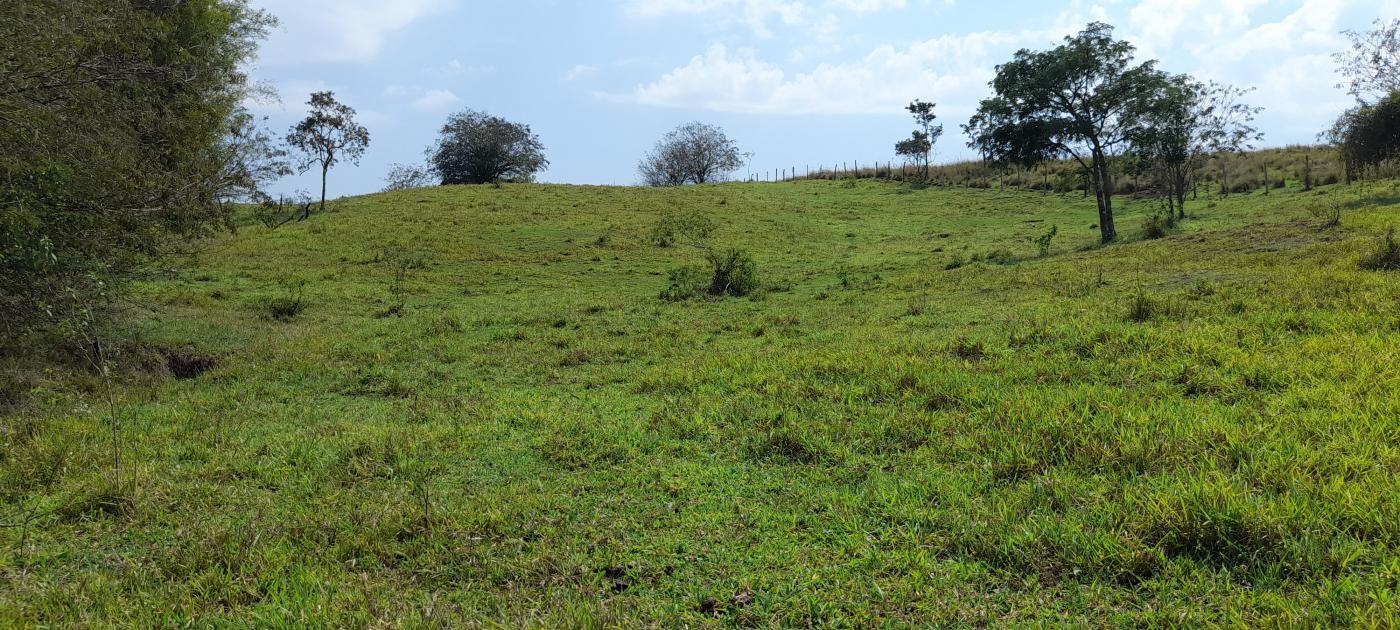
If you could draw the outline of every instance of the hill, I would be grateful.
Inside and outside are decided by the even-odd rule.
[[[0,624],[7,625],[445,625],[912,624],[1395,624],[1400,604],[1400,273],[1364,270],[1359,263],[1400,215],[1396,183],[1200,198],[1180,229],[1158,240],[1136,240],[1152,204],[1124,202],[1120,244],[1098,247],[1094,208],[1079,196],[1013,190],[917,189],[870,181],[812,181],[652,190],[555,186],[445,187],[341,200],[331,212],[273,230],[251,223],[138,284],[117,378],[11,367],[13,408],[2,417]],[[695,248],[655,246],[650,236],[664,210],[701,210],[718,223],[713,242],[752,253],[766,288],[751,297],[667,302],[659,298],[672,268],[702,261]],[[1324,228],[1315,208],[1340,208],[1341,225]],[[1034,241],[1054,225],[1059,232],[1042,258]]]

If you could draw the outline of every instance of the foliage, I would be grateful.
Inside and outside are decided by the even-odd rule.
[[[263,171],[257,166],[260,136],[241,104],[251,93],[243,68],[273,20],[240,0],[191,0],[176,3],[127,0],[49,0],[0,3],[0,328],[10,341],[31,330],[53,327],[115,291],[137,265],[168,250],[173,237],[200,237],[228,224],[227,199],[258,198]]]
[[[914,118],[916,124],[919,128],[914,131],[911,138],[895,144],[896,154],[913,161],[920,166],[924,180],[928,179],[933,150],[943,133],[943,125],[935,123],[937,117],[934,112],[936,104],[915,99],[906,109]]]
[[[314,92],[308,101],[310,111],[307,117],[292,127],[286,139],[287,144],[302,155],[299,165],[300,172],[304,173],[319,166],[321,177],[321,192],[319,209],[324,212],[326,199],[326,184],[329,170],[342,161],[358,164],[360,159],[368,148],[370,139],[368,130],[356,122],[354,109],[337,101],[333,93],[329,91]]]
[[[1377,271],[1393,271],[1400,270],[1400,241],[1397,241],[1397,234],[1395,226],[1391,225],[1387,229],[1383,237],[1379,238],[1376,247],[1363,258],[1360,265],[1362,269]]]
[[[1058,225],[1052,225],[1048,230],[1036,239],[1037,250],[1040,257],[1047,257],[1050,253],[1053,239],[1059,234]]]
[[[1134,47],[1125,41],[1114,40],[1112,26],[1094,22],[1077,35],[1068,37],[1063,45],[1041,53],[1023,49],[1015,54],[1012,61],[999,66],[991,85],[996,95],[983,101],[965,129],[971,146],[995,162],[1028,166],[1065,156],[1079,164],[1096,198],[1102,242],[1113,242],[1117,235],[1112,204],[1114,192],[1110,156],[1129,150],[1135,134],[1170,80],[1150,61],[1133,66]]]
[[[728,137],[721,127],[698,122],[693,122],[679,127],[665,135],[639,163],[638,172],[644,185],[654,187],[677,186],[688,184],[705,184],[725,181],[728,175],[743,165],[742,157],[736,143]]]
[[[417,164],[408,164],[396,163],[391,165],[387,174],[383,192],[390,192],[430,187],[436,184],[436,179],[430,166]]]
[[[1361,32],[1350,30],[1344,32],[1350,41],[1351,49],[1333,56],[1344,79],[1337,87],[1344,88],[1362,104],[1389,97],[1400,89],[1400,17],[1387,22],[1379,18],[1374,21],[1372,30]]]
[[[1396,91],[1380,99],[1373,105],[1364,104],[1350,109],[1341,115],[1328,134],[1329,138],[1338,148],[1350,171],[1354,172],[1367,167],[1375,167],[1400,157],[1400,91]]]
[[[504,182],[529,182],[549,164],[544,154],[545,148],[529,126],[513,122],[478,111],[468,110],[450,116],[441,129],[439,138],[435,146],[429,149],[429,159],[442,184],[498,184]]]
[[[740,297],[752,294],[761,287],[756,263],[748,253],[736,248],[710,250],[707,254],[711,269],[711,274],[708,293],[714,296],[731,296]]]

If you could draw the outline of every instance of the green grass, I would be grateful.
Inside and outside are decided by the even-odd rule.
[[[484,626],[1077,624],[1396,625],[1400,608],[1400,273],[1360,269],[1388,224],[1400,222],[1395,183],[1202,199],[1191,204],[1192,217],[1162,240],[1136,241],[1151,204],[1120,202],[1123,243],[1099,248],[1092,204],[1081,197],[998,190],[909,190],[889,183],[820,181],[657,190],[552,186],[456,187],[343,199],[332,212],[274,230],[250,224],[136,288],[110,409],[103,380],[74,370],[9,367],[11,407],[0,419],[0,625]],[[701,209],[718,223],[713,243],[752,254],[766,288],[750,297],[664,302],[670,270],[705,262],[695,248],[654,246],[650,235],[665,209]],[[1347,203],[1341,226],[1323,229],[1310,210],[1332,196]],[[1053,224],[1060,229],[1046,257],[1034,242]]]

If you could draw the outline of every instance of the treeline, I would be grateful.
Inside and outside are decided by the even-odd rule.
[[[0,349],[17,343],[28,331],[58,331],[81,341],[105,316],[101,309],[137,265],[163,253],[180,238],[203,236],[229,223],[229,202],[257,196],[262,183],[285,172],[269,160],[270,138],[241,104],[256,91],[242,71],[274,20],[241,0],[21,0],[0,3],[0,247]]]

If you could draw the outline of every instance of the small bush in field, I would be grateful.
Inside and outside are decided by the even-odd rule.
[[[1050,229],[1036,239],[1037,248],[1040,257],[1045,257],[1049,255],[1053,239],[1058,235],[1058,225],[1052,225]]]
[[[1360,265],[1362,269],[1377,271],[1391,271],[1400,270],[1400,244],[1397,240],[1395,226],[1390,226],[1385,234],[1379,241],[1375,249],[1364,257]]]
[[[661,299],[668,301],[682,301],[700,297],[706,294],[709,282],[709,276],[703,268],[696,266],[687,266],[674,269],[668,275],[668,286],[660,295]]]
[[[1155,317],[1161,309],[1161,305],[1144,291],[1139,290],[1130,301],[1126,318],[1129,322],[1140,323],[1147,322]]]
[[[1341,221],[1343,208],[1342,204],[1333,199],[1326,199],[1310,208],[1310,212],[1314,218],[1320,219],[1323,223],[1323,227],[1334,227],[1340,225]]]
[[[751,294],[758,290],[760,286],[757,265],[750,255],[741,250],[731,248],[726,250],[711,251],[708,255],[712,273],[708,292],[715,296],[743,296]]]
[[[1172,219],[1159,213],[1153,213],[1145,222],[1143,228],[1143,239],[1152,240],[1163,238],[1168,235],[1173,223]]]
[[[280,321],[288,321],[295,318],[302,313],[305,307],[304,292],[305,280],[292,281],[284,279],[281,283],[281,293],[265,301],[263,305],[264,314],[267,318]]]

